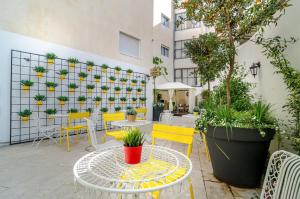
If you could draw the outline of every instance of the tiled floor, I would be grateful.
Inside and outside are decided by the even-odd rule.
[[[72,145],[72,151],[67,153],[64,146],[57,145],[49,141],[43,142],[38,149],[32,147],[31,143],[2,147],[0,149],[0,198],[11,199],[18,198],[27,199],[34,199],[38,198],[49,199],[57,198],[58,199],[65,198],[70,199],[78,198],[73,185],[73,176],[72,169],[75,162],[90,150],[87,146],[86,137],[82,137],[77,144]],[[212,169],[210,163],[206,158],[203,145],[197,136],[193,146],[193,152],[191,157],[193,164],[193,170],[191,176],[195,194],[195,198],[200,199],[224,199],[257,198],[258,189],[241,189],[229,186],[215,179],[212,174]],[[185,152],[185,149],[182,145],[160,142],[160,144]]]

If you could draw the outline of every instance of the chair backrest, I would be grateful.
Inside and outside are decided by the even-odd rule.
[[[144,119],[146,119],[147,109],[148,108],[143,107],[145,108],[137,108],[136,110],[137,114],[143,114]]]
[[[84,119],[87,121],[88,130],[89,136],[90,134],[91,143],[94,148],[97,149],[97,147],[95,147],[99,144],[98,143],[95,130],[94,122],[91,120],[87,118]]]
[[[73,121],[83,119],[88,118],[90,117],[90,113],[88,112],[79,112],[77,113],[68,113],[68,125],[71,126],[71,124]]]
[[[121,112],[117,113],[103,113],[103,119],[104,127],[106,132],[108,131],[107,124],[107,122],[118,121],[125,120],[125,114],[124,112]]]
[[[176,126],[172,126],[163,124],[155,124],[153,125],[152,136],[152,144],[155,144],[155,139],[161,139],[176,142],[186,144],[188,145],[187,150],[187,155],[189,158],[192,150],[192,146],[194,133],[194,129],[192,128],[188,128]]]
[[[261,194],[261,199],[300,199],[300,156],[281,150],[273,153],[269,161],[269,162]]]

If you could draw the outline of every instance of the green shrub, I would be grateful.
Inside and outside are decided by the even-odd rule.
[[[120,111],[122,109],[120,108],[122,107],[118,106],[114,108],[116,112]]]
[[[102,77],[99,75],[94,75],[95,80],[96,79],[100,79]]]
[[[70,99],[66,96],[60,96],[56,98],[58,99],[57,100],[66,102],[67,101]]]
[[[126,78],[120,78],[120,81],[123,82],[127,82],[129,80]]]
[[[125,71],[129,74],[133,73],[133,70],[129,69]]]
[[[137,80],[136,79],[132,79],[131,82],[135,84],[137,83]]]
[[[98,96],[94,97],[93,101],[94,99],[94,101],[98,101],[98,102],[102,100],[102,98]]]
[[[20,84],[21,82],[21,85],[26,86],[33,86],[34,83],[32,81],[28,80],[21,80]]]
[[[32,113],[32,111],[28,109],[25,109],[17,114],[21,117],[29,117]]]
[[[74,58],[69,58],[67,61],[70,63],[75,63],[75,64],[79,63],[78,59]]]
[[[137,92],[142,92],[142,89],[141,88],[137,88]]]
[[[39,101],[46,101],[46,97],[43,95],[37,94],[36,96],[35,94],[34,100]]]
[[[108,112],[108,108],[104,107],[103,107],[99,110],[102,110],[100,111],[104,113]]]
[[[95,87],[95,85],[86,85],[86,88],[89,89],[94,89]]]
[[[47,71],[44,67],[40,66],[36,66],[34,69],[35,72],[46,73]]]
[[[94,66],[95,65],[94,62],[90,61],[87,61],[86,64],[88,66]]]
[[[58,57],[53,53],[46,53],[46,58],[49,59],[55,59]]]
[[[101,85],[101,90],[107,90],[105,91],[109,90],[109,87],[105,85],[103,85],[102,87]]]
[[[116,100],[115,99],[114,97],[109,97],[108,100],[112,102]]]
[[[137,112],[134,108],[130,107],[131,108],[127,107],[128,109],[126,113],[128,114],[126,115],[137,115]]]
[[[46,109],[44,112],[49,115],[53,115],[57,113],[57,110],[55,109]]]
[[[109,80],[114,81],[117,79],[113,76],[111,76],[110,75]]]
[[[137,100],[138,99],[134,97],[133,96],[132,101],[136,102]]]
[[[120,91],[122,89],[118,86],[113,89],[116,91]]]
[[[133,89],[131,87],[127,87],[126,90],[126,91],[131,92]]]
[[[90,113],[93,113],[93,109],[91,108],[87,108],[86,111]]]
[[[68,110],[68,113],[78,113],[78,109],[74,108],[72,108]]]
[[[103,69],[107,69],[108,67],[108,65],[104,64],[102,64],[101,67]]]
[[[127,100],[127,98],[125,97],[121,97],[120,100],[124,102],[128,101]]]
[[[85,78],[89,75],[87,73],[81,72],[77,74],[79,75],[78,76],[82,78]]]
[[[135,147],[142,146],[145,141],[144,136],[138,128],[132,128],[128,130],[127,131],[127,132],[123,139],[124,145],[124,146],[129,147]]]
[[[77,101],[82,102],[82,101],[86,101],[86,97],[84,96],[79,96],[77,99]]]
[[[145,80],[141,80],[142,85],[143,84],[146,84],[146,81]]]
[[[116,71],[121,71],[122,70],[121,67],[117,66],[115,68]]]
[[[70,83],[69,86],[69,88],[72,88],[75,89],[79,87],[74,83]]]
[[[67,75],[68,74],[68,70],[64,69],[63,69],[59,71],[59,75]]]
[[[53,82],[47,82],[44,84],[48,87],[57,87],[59,85],[57,83]]]

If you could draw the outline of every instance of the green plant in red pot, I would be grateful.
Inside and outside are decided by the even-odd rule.
[[[125,162],[128,164],[136,164],[140,163],[141,159],[142,151],[142,146],[145,140],[144,137],[144,133],[143,135],[139,128],[133,128],[129,129],[123,139],[124,145]]]

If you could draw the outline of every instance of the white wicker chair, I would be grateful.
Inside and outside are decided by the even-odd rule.
[[[300,199],[300,156],[282,150],[273,153],[269,161],[269,162],[266,174],[262,191],[260,199]]]

